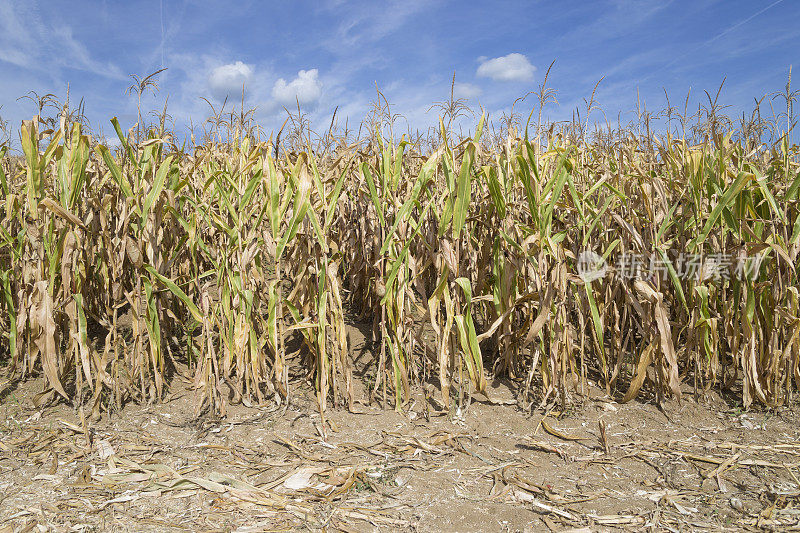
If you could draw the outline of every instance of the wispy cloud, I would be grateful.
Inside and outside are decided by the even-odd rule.
[[[328,7],[330,11],[334,11],[341,20],[335,27],[335,33],[325,41],[325,46],[335,52],[339,52],[344,49],[357,47],[377,42],[399,30],[426,9],[430,7],[432,3],[422,0],[393,0],[386,2],[377,3],[367,2],[355,2],[348,4],[334,4]]]
[[[104,78],[123,79],[124,75],[115,63],[96,60],[83,43],[76,38],[71,27],[62,23],[46,23],[40,17],[35,4],[19,3],[3,0],[0,4],[0,60],[24,69],[42,72],[54,78],[64,75],[65,71],[72,70],[82,71]]]
[[[135,119],[136,100],[125,95],[129,72],[144,76],[163,66],[170,68],[159,76],[160,93],[144,95],[144,108],[162,108],[166,97],[177,127],[204,121],[210,110],[202,96],[217,106],[228,95],[227,110],[239,105],[242,85],[246,90],[246,106],[258,108],[257,116],[267,130],[279,126],[296,101],[316,124],[326,128],[336,107],[339,123],[358,124],[369,111],[379,88],[403,119],[401,128],[423,129],[437,122],[437,108],[429,111],[431,104],[449,98],[453,71],[457,73],[454,95],[474,107],[509,112],[510,104],[541,82],[542,67],[557,59],[548,84],[558,90],[559,107],[549,106],[545,113],[556,119],[569,119],[601,76],[606,76],[595,96],[610,116],[635,106],[637,95],[649,105],[663,102],[663,87],[678,98],[692,86],[694,95],[703,96],[702,89],[714,90],[725,75],[729,76],[722,96],[731,113],[752,105],[752,97],[780,89],[800,44],[799,3],[770,0],[757,7],[744,0],[698,0],[689,4],[656,0],[600,0],[591,6],[572,0],[558,6],[542,3],[533,11],[517,0],[502,0],[502,5],[473,3],[455,5],[443,0],[390,0],[386,2],[323,0],[323,4],[246,2],[233,5],[219,0],[207,0],[199,11],[190,0],[151,0],[148,9],[122,2],[106,2],[99,6],[81,0],[52,4],[0,0],[0,115],[16,124],[30,114],[29,102],[16,99],[30,90],[63,96],[68,82],[72,99],[85,98],[91,123],[104,124],[114,115],[129,123]],[[526,116],[533,104],[531,98],[515,106],[515,112]]]
[[[456,82],[453,88],[454,96],[457,98],[464,98],[468,100],[477,98],[483,93],[482,89],[476,85],[468,83],[464,83]]]

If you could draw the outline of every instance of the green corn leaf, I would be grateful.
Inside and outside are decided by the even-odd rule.
[[[134,196],[130,185],[127,179],[109,151],[107,147],[100,145],[96,148],[100,153],[105,163],[108,167],[112,177],[119,187],[125,198],[130,198]]]
[[[782,222],[786,223],[786,217],[784,212],[778,205],[776,200],[768,188],[766,178],[762,177],[759,179],[757,176],[754,180],[757,184],[762,194],[765,198],[773,214]]]
[[[253,174],[249,181],[241,198],[239,210],[241,212],[245,211],[246,207],[250,204],[258,187],[261,183],[263,174],[261,170],[259,170]]]
[[[414,239],[419,233],[422,227],[422,221],[424,221],[433,201],[429,201],[423,211],[422,215],[418,221],[410,221],[414,230],[411,236],[409,237],[398,255],[398,257],[391,262],[392,266],[385,285],[386,289],[386,294],[381,301],[381,305],[385,305],[391,293],[390,288],[392,287],[397,276],[401,265],[405,264],[406,257],[410,246]]]
[[[472,163],[475,149],[474,145],[470,145],[465,152],[463,157],[457,185],[457,195],[453,213],[453,235],[455,239],[458,239],[465,225],[471,195],[472,181]]]
[[[479,121],[473,138],[473,142],[477,145],[479,142],[483,132],[486,116],[483,112]]]
[[[560,200],[564,186],[571,178],[562,159],[562,164],[559,165],[559,168],[553,181],[554,185],[550,199],[545,205],[545,209],[540,219],[540,222],[544,230],[543,234],[548,234],[552,218],[553,211]]]
[[[154,368],[159,373],[163,371],[163,359],[161,356],[161,339],[160,326],[156,306],[155,296],[153,292],[151,283],[147,279],[143,279],[143,286],[145,290],[146,300],[146,318],[145,323],[150,343],[151,356]],[[156,385],[160,390],[160,380],[156,376]]]
[[[419,204],[419,197],[422,190],[428,182],[430,174],[423,169],[418,175],[410,196],[397,212],[392,226],[385,239],[379,252],[381,256],[385,254],[390,246],[394,241],[394,234],[398,226],[401,222],[406,221],[412,209]],[[422,219],[416,223],[418,224],[423,220]]]
[[[539,211],[537,197],[534,189],[534,185],[529,166],[522,156],[517,156],[517,161],[519,169],[517,175],[521,182],[526,195],[527,202],[530,215],[534,218],[534,220],[538,225],[539,217]]]
[[[798,193],[800,193],[800,170],[798,172],[789,188],[788,188],[784,199],[788,201],[798,199]]]
[[[331,194],[328,199],[326,210],[326,214],[324,226],[326,234],[332,222],[336,212],[336,208],[344,183],[350,163],[348,162],[337,181]]]
[[[149,192],[145,199],[141,215],[141,228],[145,225],[151,209],[155,202],[161,194],[164,189],[167,174],[170,168],[173,157],[171,154],[163,161],[157,171],[155,179]]]
[[[374,179],[367,163],[363,162],[361,166],[362,168],[362,172],[367,182],[369,193],[378,216],[381,226],[385,226],[383,207],[375,185]]]
[[[725,192],[722,196],[717,204],[713,209],[710,215],[702,229],[698,235],[694,240],[695,247],[701,245],[707,238],[724,209],[728,208],[744,188],[746,184],[754,178],[753,174],[743,172],[739,172],[737,178]]]
[[[584,287],[585,291],[590,308],[590,312],[591,318],[594,328],[595,337],[598,347],[605,379],[607,380],[608,369],[604,346],[604,337],[603,328],[597,304],[594,297],[593,289],[590,282],[585,282]]]
[[[483,166],[482,168],[493,203],[498,216],[502,219],[506,217],[506,205],[502,188],[498,180],[495,168],[490,166]]]
[[[0,163],[0,189],[6,197],[10,192],[8,184],[6,175],[2,165]],[[8,146],[0,146],[0,162],[4,159],[6,155],[8,150]]]
[[[288,243],[292,241],[297,233],[300,225],[305,217],[309,207],[309,203],[307,197],[301,199],[299,195],[295,198],[295,206],[292,218],[289,223],[288,227],[279,241],[276,248],[276,259],[281,257]]]
[[[667,267],[668,275],[674,287],[679,299],[687,313],[690,312],[683,288],[679,277],[665,250],[659,250],[662,261]]]
[[[111,119],[111,122],[117,135],[122,147],[124,148],[126,153],[128,157],[131,161],[136,161],[135,155],[132,148],[129,144],[127,138],[123,132],[118,120],[116,116]]]
[[[793,228],[792,235],[790,239],[790,244],[796,245],[800,243],[800,210],[798,210]]]
[[[189,296],[176,284],[168,278],[160,274],[150,265],[144,265],[145,270],[156,279],[167,287],[186,307],[197,322],[202,322],[202,315],[200,311]]]
[[[10,271],[0,271],[0,290],[2,290],[2,300],[0,300],[0,308],[5,308],[10,324],[8,336],[9,347],[9,351],[12,357],[16,357],[17,353],[16,349],[17,339],[17,315],[12,293],[11,286]]]

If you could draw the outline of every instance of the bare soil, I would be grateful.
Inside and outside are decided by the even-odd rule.
[[[713,392],[700,399],[690,393],[662,410],[646,402],[617,403],[596,388],[565,412],[541,409],[528,412],[515,404],[514,384],[495,380],[491,385],[492,403],[475,398],[464,413],[440,413],[424,388],[419,389],[403,414],[368,404],[362,388],[357,413],[330,409],[323,424],[310,384],[296,386],[292,405],[258,407],[230,406],[227,418],[194,417],[194,393],[176,378],[165,402],[152,406],[128,403],[121,412],[91,423],[70,405],[60,404],[38,410],[32,400],[43,384],[36,380],[0,387],[0,531],[276,531],[297,530],[356,531],[608,531],[779,530],[800,529],[800,484],[796,467],[800,464],[800,411],[796,406],[747,413],[730,405]]]

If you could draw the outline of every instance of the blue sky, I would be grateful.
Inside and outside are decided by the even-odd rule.
[[[218,103],[227,93],[238,102],[242,83],[246,84],[248,105],[258,107],[258,121],[270,130],[285,119],[283,108],[299,100],[318,128],[325,129],[335,107],[339,106],[339,118],[349,117],[351,127],[365,117],[378,85],[395,108],[413,128],[424,128],[437,119],[429,105],[448,96],[452,74],[456,73],[457,93],[477,109],[480,104],[496,121],[515,99],[538,86],[550,62],[556,60],[550,79],[560,104],[547,112],[555,120],[568,119],[603,75],[596,98],[610,120],[634,109],[638,95],[652,109],[663,108],[665,88],[675,106],[691,88],[694,107],[705,90],[714,93],[725,75],[727,80],[720,99],[732,115],[751,108],[754,98],[783,88],[790,63],[800,66],[800,2],[794,0],[598,1],[455,1],[349,2],[333,0],[288,2],[159,0],[111,2],[0,0],[0,115],[15,127],[35,112],[30,101],[16,99],[31,90],[64,96],[69,82],[72,102],[84,97],[91,126],[111,132],[108,119],[116,114],[127,128],[136,121],[136,98],[124,94],[132,74],[145,75],[163,66],[169,69],[159,77],[160,92],[142,99],[145,109],[159,109],[169,95],[169,110],[179,128],[191,120],[201,124],[209,110],[201,96]],[[526,102],[517,109],[526,114],[531,110]]]

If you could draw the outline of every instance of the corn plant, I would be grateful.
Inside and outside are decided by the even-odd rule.
[[[354,142],[349,131],[338,139],[332,126],[315,146],[306,116],[289,144],[263,140],[248,111],[228,115],[214,109],[213,135],[178,146],[164,110],[153,128],[139,120],[127,133],[115,118],[116,149],[96,141],[74,113],[24,122],[20,128],[21,159],[0,148],[0,358],[8,358],[14,380],[42,375],[44,387],[35,400],[41,405],[58,399],[90,407],[93,416],[120,410],[126,401],[158,402],[175,383],[188,383],[196,392],[195,411],[225,413],[228,403],[291,402],[297,389],[310,382],[323,418],[330,405],[354,408],[358,371],[369,380],[367,399],[404,410],[417,383],[429,379],[441,386],[441,406],[455,414],[467,408],[473,393],[487,394],[488,376],[505,376],[517,384],[525,405],[565,404],[589,393],[590,382],[622,402],[649,395],[659,401],[718,388],[730,391],[745,405],[786,405],[800,386],[800,286],[796,266],[800,248],[800,152],[777,123],[753,122],[734,132],[713,97],[697,115],[669,116],[670,132],[658,133],[643,109],[637,125],[590,134],[586,115],[566,124],[541,124],[541,109],[554,95],[542,86],[535,135],[516,137],[518,120],[509,115],[500,135],[484,116],[469,136],[456,136],[444,119],[429,135],[393,137],[395,118],[383,96],[362,137]],[[349,333],[357,321],[371,331],[368,362],[355,358]],[[642,256],[659,268],[626,273],[626,259]],[[588,278],[579,269],[587,258],[603,270]],[[729,258],[724,270],[714,263]]]

